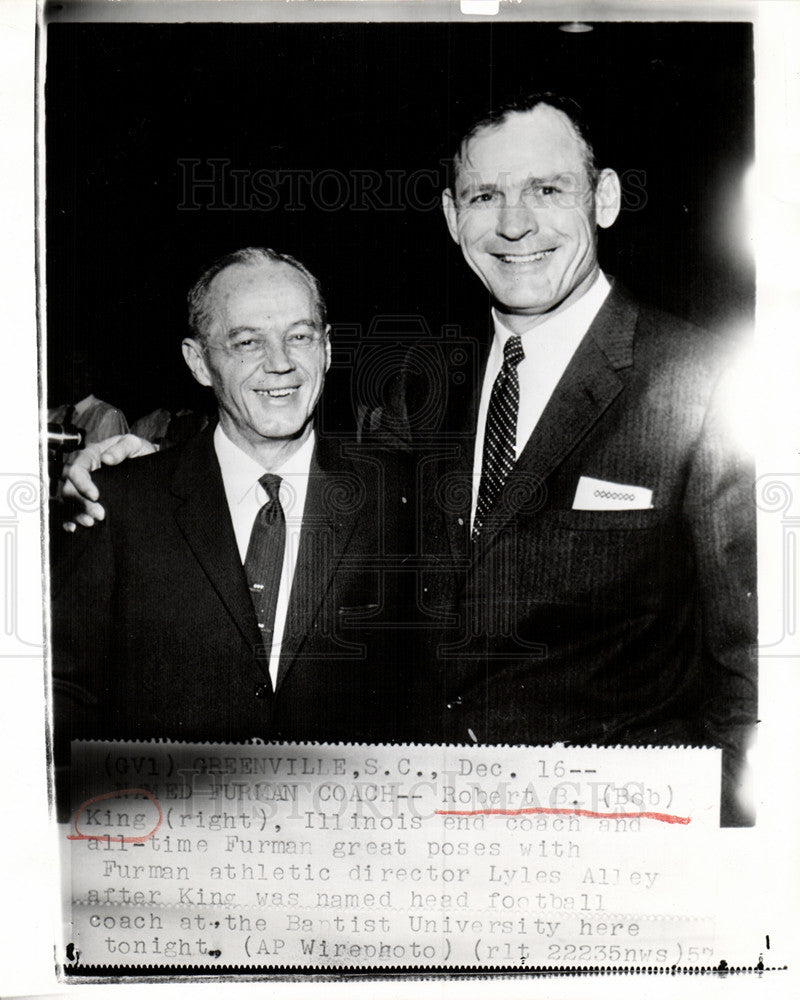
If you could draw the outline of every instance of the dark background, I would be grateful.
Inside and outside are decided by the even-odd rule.
[[[334,328],[345,326],[326,394],[328,412],[345,427],[350,420],[349,369],[353,339],[368,337],[377,317],[422,316],[433,332],[487,309],[484,293],[449,237],[435,203],[444,161],[464,127],[489,107],[522,91],[563,90],[580,99],[593,121],[598,160],[619,170],[626,189],[626,206],[614,228],[601,234],[601,265],[642,297],[705,326],[738,325],[752,317],[755,276],[740,240],[739,198],[743,173],[753,158],[753,34],[749,24],[597,24],[589,34],[565,34],[554,24],[384,24],[180,25],[53,24],[47,32],[46,120],[48,404],[75,401],[85,393],[78,376],[88,366],[95,394],[121,408],[131,421],[155,408],[203,405],[179,354],[185,327],[185,293],[200,269],[222,253],[259,243],[296,254],[322,279]],[[307,181],[291,207],[287,182],[265,193],[266,171],[305,171],[317,184],[317,204]],[[211,177],[210,159],[227,161],[227,182],[213,190],[186,190],[187,176]],[[373,171],[380,182],[372,197],[387,208],[379,210],[359,195],[352,171]],[[410,338],[420,323],[394,319],[378,324]],[[420,170],[417,204],[409,204],[404,180]],[[238,192],[230,171],[250,171]]]

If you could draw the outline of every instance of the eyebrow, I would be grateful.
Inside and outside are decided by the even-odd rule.
[[[303,318],[305,319],[298,320],[294,322],[287,327],[287,331],[299,326],[309,326],[316,329],[320,326],[316,320],[309,318]]]
[[[458,197],[463,197],[468,194],[493,192],[497,190],[497,185],[492,183],[484,183],[477,185],[468,182],[457,191]]]
[[[230,339],[242,334],[256,334],[261,332],[260,328],[244,325],[231,328],[226,333],[227,338]],[[283,332],[287,332],[301,326],[308,326],[316,330],[320,327],[317,322],[309,318],[305,318],[294,321]]]
[[[556,174],[545,177],[528,176],[525,180],[525,187],[533,187],[553,185],[562,182],[566,178],[572,178],[574,174],[568,171],[563,171]],[[476,185],[468,181],[465,185],[458,190],[458,197],[463,198],[469,195],[485,193],[492,193],[498,190],[497,184],[487,182]]]

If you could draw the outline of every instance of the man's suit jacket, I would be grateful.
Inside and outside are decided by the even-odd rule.
[[[724,350],[705,333],[673,317],[644,307],[615,287],[578,348],[503,489],[488,525],[475,546],[470,541],[471,478],[477,405],[490,335],[477,338],[474,364],[468,361],[470,338],[462,335],[460,354],[448,340],[413,349],[394,383],[382,414],[369,417],[385,439],[416,452],[417,494],[426,513],[419,533],[420,599],[427,618],[431,657],[438,665],[420,738],[457,742],[647,744],[709,743],[736,750],[755,715],[755,535],[752,466],[737,452],[728,430],[720,377]],[[572,509],[581,476],[652,489],[652,508],[616,511]],[[429,402],[438,392],[439,408]]]
[[[52,628],[56,745],[63,759],[69,737],[130,739],[160,737],[188,740],[388,740],[401,737],[408,715],[400,694],[408,686],[398,673],[405,660],[397,634],[385,624],[396,619],[398,598],[389,564],[397,564],[400,499],[398,480],[389,462],[345,457],[339,441],[318,439],[311,470],[299,552],[275,692],[272,687],[237,546],[213,444],[213,427],[184,445],[98,473],[97,483],[107,511],[106,520],[89,530],[78,530],[53,574]]]

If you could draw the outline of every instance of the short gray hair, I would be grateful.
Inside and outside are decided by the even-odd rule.
[[[187,297],[189,326],[194,337],[202,343],[206,343],[211,318],[208,299],[210,286],[214,278],[227,268],[234,265],[255,265],[261,263],[284,263],[299,271],[311,286],[314,298],[314,304],[320,326],[324,328],[327,321],[327,310],[319,281],[299,260],[288,254],[264,247],[247,247],[225,255],[206,268],[189,291]]]

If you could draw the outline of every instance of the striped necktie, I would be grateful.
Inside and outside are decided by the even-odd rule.
[[[285,516],[279,498],[280,477],[267,472],[258,480],[267,495],[267,501],[258,512],[254,520],[244,566],[258,626],[267,656],[271,648],[277,600],[283,565],[286,533]]]
[[[482,462],[481,478],[472,533],[473,542],[479,538],[485,522],[516,459],[516,431],[519,402],[519,378],[517,368],[524,356],[520,335],[513,335],[505,342],[503,364],[493,385],[487,419]]]

